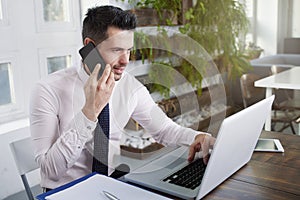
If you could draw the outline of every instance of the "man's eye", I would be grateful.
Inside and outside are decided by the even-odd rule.
[[[113,49],[114,52],[122,52],[124,50],[122,49]]]

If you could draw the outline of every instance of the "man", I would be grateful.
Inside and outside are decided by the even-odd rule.
[[[129,59],[130,52],[133,47],[133,32],[136,26],[136,16],[113,6],[103,6],[89,9],[83,24],[82,34],[84,46],[90,42],[94,43],[107,64],[106,66],[97,65],[91,73],[86,66],[74,67],[62,70],[52,74],[46,79],[39,82],[32,93],[30,110],[31,132],[36,151],[36,160],[41,169],[41,187],[52,189],[91,173],[93,156],[93,136],[98,122],[97,117],[109,102],[110,133],[109,140],[109,175],[113,172],[115,166],[111,166],[113,154],[120,154],[120,140],[123,129],[131,117],[146,129],[157,142],[167,145],[190,145],[189,161],[193,160],[196,152],[202,150],[207,153],[210,147],[214,144],[214,139],[207,134],[197,132],[193,130],[179,126],[166,116],[153,100],[145,87],[132,76],[125,72]],[[99,81],[97,78],[100,67],[105,67],[104,72]],[[204,160],[207,162],[207,155]]]

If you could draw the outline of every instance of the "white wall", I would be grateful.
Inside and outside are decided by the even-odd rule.
[[[300,11],[299,13],[300,5],[300,1],[298,0],[294,0],[293,3],[293,10],[292,27],[292,37],[300,37]]]
[[[122,8],[124,10],[128,10],[132,8],[134,6],[132,6],[127,3],[127,1],[122,2],[121,0],[109,0],[109,4],[115,6]]]
[[[260,46],[264,49],[264,55],[273,55],[277,53],[277,32],[278,26],[277,22],[278,18],[278,0],[264,0],[262,1],[258,0],[257,3],[257,34],[256,32],[257,38],[257,44]]]
[[[294,37],[300,37],[300,15],[299,11],[300,5],[300,0],[256,0],[257,4],[257,28],[256,32],[257,40],[257,44],[264,49],[263,56],[277,54],[283,52],[284,40],[285,38]]]

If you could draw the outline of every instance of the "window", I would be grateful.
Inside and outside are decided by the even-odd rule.
[[[250,22],[249,32],[247,34],[245,40],[246,44],[248,44],[250,42],[255,42],[255,34],[254,36],[255,30],[255,6],[254,8],[255,3],[254,0],[244,0],[246,10],[246,14]]]
[[[14,102],[14,98],[13,85],[11,69],[11,63],[1,63],[0,66],[0,85],[1,95],[0,102],[0,106],[6,105],[11,103]]]
[[[49,74],[64,68],[72,66],[71,65],[71,55],[69,55],[65,56],[51,57],[47,58],[47,62],[48,74]]]
[[[66,31],[75,30],[76,26],[77,20],[74,16],[77,16],[79,12],[78,7],[76,3],[76,1],[68,0],[35,0],[35,9],[37,24],[36,22],[38,32],[51,32],[56,31],[54,32],[61,31],[59,32]]]
[[[43,5],[44,21],[47,22],[53,22],[58,21],[65,22],[70,21],[68,6],[68,0],[43,0]]]
[[[70,46],[72,47],[65,47],[57,49],[51,49],[53,48],[45,49],[39,49],[39,62],[40,72],[41,72],[40,76],[43,77],[47,76],[49,74],[61,69],[67,68],[72,66],[78,58],[78,56],[76,50],[78,48]]]

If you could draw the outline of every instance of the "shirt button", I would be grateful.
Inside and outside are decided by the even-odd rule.
[[[87,129],[91,130],[91,126],[87,126]]]

